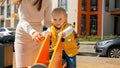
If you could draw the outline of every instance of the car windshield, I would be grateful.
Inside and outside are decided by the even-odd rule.
[[[4,28],[0,28],[0,32],[2,32],[6,30]]]

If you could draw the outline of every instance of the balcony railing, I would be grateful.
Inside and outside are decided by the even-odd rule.
[[[113,8],[115,9],[111,9],[110,12],[112,15],[120,15],[120,8]]]
[[[120,11],[120,8],[115,8],[111,9],[112,12],[116,11]]]
[[[4,15],[0,15],[0,19],[4,19]]]

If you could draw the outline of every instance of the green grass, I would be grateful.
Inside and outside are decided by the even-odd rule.
[[[79,41],[84,42],[96,42],[101,40],[101,37],[99,36],[81,36],[83,37],[79,37]],[[103,39],[107,39],[116,37],[118,36],[112,35],[107,35],[109,36],[104,36]]]

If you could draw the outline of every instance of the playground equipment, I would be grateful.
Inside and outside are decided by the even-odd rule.
[[[37,57],[35,61],[35,64],[30,68],[63,68],[62,63],[62,44],[61,40],[62,36],[60,35],[56,44],[53,54],[51,59],[49,59],[49,54],[50,50],[49,52],[50,40],[50,36],[48,35],[46,35],[45,40],[43,42]]]
[[[48,68],[63,68],[62,65],[62,44],[61,40],[62,36],[60,35],[56,44],[56,46],[53,53],[52,57],[49,64]]]

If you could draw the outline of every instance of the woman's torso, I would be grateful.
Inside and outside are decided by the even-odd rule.
[[[26,39],[29,37],[31,39],[30,35],[27,34],[29,33],[26,33],[24,29],[22,29],[27,27],[22,27],[22,24],[26,22],[23,21],[27,21],[32,27],[34,29],[40,32],[42,31],[42,27],[41,22],[44,18],[44,13],[46,9],[49,5],[50,4],[49,1],[51,0],[42,0],[42,6],[40,11],[37,10],[36,6],[33,6],[33,3],[37,0],[22,0],[21,5],[20,5],[18,10],[19,18],[19,22],[16,29],[16,37],[19,38],[20,41],[23,41],[24,40],[25,41],[24,39]],[[20,40],[23,38],[24,38],[23,40]]]
[[[41,22],[43,20],[44,16],[44,13],[45,9],[50,5],[48,5],[50,0],[42,0],[42,6],[40,11],[37,10],[36,5],[34,7],[33,5],[36,0],[22,0],[21,5],[20,4],[18,12],[20,21],[22,19],[32,22]]]

